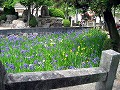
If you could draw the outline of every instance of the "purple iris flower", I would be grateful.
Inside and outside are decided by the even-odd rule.
[[[29,65],[25,63],[23,66],[25,67],[23,68],[28,68]]]

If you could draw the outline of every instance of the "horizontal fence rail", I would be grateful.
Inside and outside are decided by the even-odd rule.
[[[46,90],[59,88],[64,87],[79,85],[84,84],[100,81],[105,81],[107,75],[106,71],[101,68],[85,68],[87,69],[82,68],[84,69],[72,70],[66,70],[56,71],[40,72],[23,73],[13,74],[8,74],[7,79],[8,80],[6,84],[9,85],[9,89],[10,88],[12,84],[12,88],[13,87],[15,88],[12,90],[17,90],[19,88],[17,87],[21,85],[21,87],[20,88],[24,86],[27,86],[29,89],[28,90],[31,88],[33,89],[31,90],[38,90],[36,89],[44,90],[44,89]],[[25,88],[21,88],[23,89],[19,89],[22,90],[26,90]],[[22,86],[21,84],[22,82]]]
[[[107,51],[103,51],[102,54],[100,64],[100,66],[95,68],[89,68],[73,69],[65,70],[53,71],[35,72],[31,72],[17,73],[15,74],[11,73],[7,73],[6,75],[5,71],[4,66],[0,64],[1,65],[0,68],[2,68],[0,72],[0,80],[0,90],[46,90],[59,88],[64,87],[74,86],[77,85],[86,84],[90,83],[97,82],[96,86],[96,90],[112,90],[113,85],[116,74],[116,73],[120,58],[120,53],[116,52],[112,50],[105,50]]]

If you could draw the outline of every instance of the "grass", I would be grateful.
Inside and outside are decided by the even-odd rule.
[[[6,37],[2,35],[0,37],[1,42],[0,44],[1,48],[1,52],[0,57],[2,62],[5,66],[6,69],[8,73],[27,72],[42,71],[55,70],[74,69],[79,68],[98,67],[99,65],[102,48],[104,41],[105,40],[107,35],[99,30],[93,29],[86,32],[76,32],[70,32],[62,34],[41,35],[34,34],[24,35],[10,35]]]

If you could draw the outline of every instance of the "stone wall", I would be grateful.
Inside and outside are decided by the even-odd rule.
[[[64,33],[74,31],[81,31],[82,32],[84,30],[88,30],[92,27],[66,27],[52,28],[41,28],[37,27],[39,28],[33,28],[19,29],[12,29],[0,30],[0,35],[6,35],[15,34],[28,33],[32,33],[45,34],[58,33]]]
[[[62,27],[62,18],[48,17],[39,17],[38,19],[37,17],[38,23],[38,27]]]

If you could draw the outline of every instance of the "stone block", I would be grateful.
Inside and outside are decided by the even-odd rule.
[[[49,17],[49,13],[48,6],[44,6],[46,5],[42,6],[41,11],[41,17]]]
[[[7,19],[7,21],[11,21],[12,23],[12,21],[17,19],[17,16],[13,15],[6,15]]]
[[[0,62],[0,90],[5,90],[5,83],[6,77],[5,74],[6,76],[6,71],[4,66],[3,65],[1,61]]]
[[[25,25],[27,24],[20,20],[13,20],[12,23],[11,28],[17,28],[15,29],[26,28],[27,26]]]

